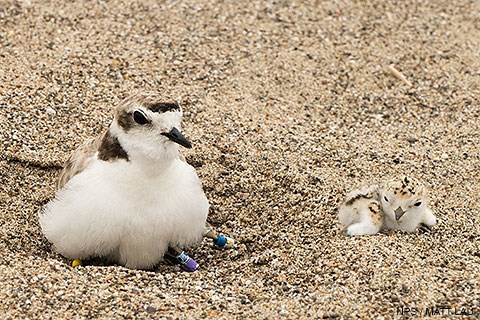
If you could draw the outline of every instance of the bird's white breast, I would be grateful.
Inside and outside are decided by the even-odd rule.
[[[129,267],[138,268],[149,268],[161,259],[169,244],[176,244],[182,246],[193,244],[201,239],[205,225],[209,204],[202,190],[200,182],[193,167],[180,160],[176,159],[170,161],[166,167],[148,170],[143,163],[141,166],[126,161],[108,162],[96,160],[86,170],[72,178],[64,188],[57,193],[56,198],[49,203],[40,217],[42,228],[47,237],[61,254],[71,258],[85,258],[93,256],[104,256]]]

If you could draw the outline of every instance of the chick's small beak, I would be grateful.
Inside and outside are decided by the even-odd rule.
[[[397,221],[404,215],[406,211],[404,210],[399,206],[394,212],[395,212],[395,217]]]
[[[163,133],[162,134],[172,141],[178,144],[187,148],[191,148],[192,147],[191,143],[179,130],[174,127],[174,128],[171,129],[171,131]]]

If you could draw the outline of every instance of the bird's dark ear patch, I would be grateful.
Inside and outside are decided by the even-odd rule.
[[[179,111],[180,109],[180,105],[179,107],[178,103],[172,102],[162,102],[158,103],[152,103],[146,106],[147,108],[153,112],[160,113],[162,113],[170,111]]]
[[[104,136],[98,149],[98,159],[111,162],[119,159],[123,159],[128,161],[128,155],[121,145],[117,138],[111,135],[109,131],[107,131]]]

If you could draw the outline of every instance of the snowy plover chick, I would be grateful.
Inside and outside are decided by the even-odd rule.
[[[177,254],[181,248],[197,243],[203,237],[209,205],[194,167],[188,165],[179,151],[179,145],[190,149],[191,145],[181,132],[182,110],[174,100],[154,94],[136,94],[122,101],[116,108],[114,118],[109,128],[98,137],[82,145],[71,155],[59,177],[56,195],[39,215],[40,224],[46,237],[60,254],[71,259],[84,259],[100,257],[130,268],[150,269],[161,261],[166,251],[172,247]]]
[[[338,217],[348,236],[372,234],[378,233],[381,229],[404,230],[402,231],[412,232],[418,228],[429,230],[436,224],[436,218],[432,211],[428,205],[428,196],[426,188],[418,181],[415,179],[404,177],[400,179],[392,179],[380,186],[374,185],[354,190],[347,194],[346,198],[339,210]]]

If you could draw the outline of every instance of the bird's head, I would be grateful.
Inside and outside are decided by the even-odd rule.
[[[428,200],[426,188],[416,179],[405,177],[393,179],[382,185],[379,194],[383,210],[388,218],[394,221],[400,222],[403,220],[415,217],[422,214],[428,206],[427,200]]]
[[[148,94],[143,93],[130,96],[124,100],[116,107],[114,119],[109,131],[118,139],[121,145],[129,155],[136,155],[155,159],[167,157],[173,157],[177,155],[179,145],[187,148],[191,148],[191,142],[181,133],[182,111],[180,105],[173,99],[156,94]]]

